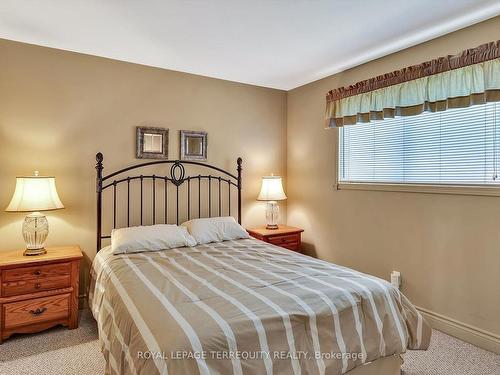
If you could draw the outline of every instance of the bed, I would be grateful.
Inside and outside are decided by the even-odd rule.
[[[399,374],[401,362],[400,354],[409,349],[427,349],[432,331],[420,314],[404,295],[384,280],[310,257],[251,238],[157,251],[113,255],[109,246],[103,246],[93,261],[89,294],[89,304],[98,325],[101,348],[106,360],[106,372],[112,374],[332,374],[372,375],[377,374],[392,375]],[[98,207],[98,249],[106,236],[102,234],[102,192],[107,185],[113,190],[113,228],[117,224],[116,181],[108,182],[102,175],[102,156],[98,157],[97,173]],[[179,162],[170,162],[174,187],[177,192],[176,222],[182,207],[189,206],[186,218],[194,212],[202,213],[201,208],[188,204],[179,206],[179,181],[189,181]],[[215,186],[206,186],[214,200],[205,211],[215,211],[215,216],[225,209],[231,214],[230,204],[223,205],[219,177],[207,177]],[[239,159],[234,185],[237,197],[237,220],[241,223],[241,159]],[[187,202],[194,196],[201,204],[200,190],[187,194]],[[120,179],[129,185],[130,177]],[[141,221],[144,205],[141,198]],[[128,205],[125,216],[131,216]],[[124,221],[130,224],[130,218],[124,217]],[[228,188],[228,202],[232,196]]]

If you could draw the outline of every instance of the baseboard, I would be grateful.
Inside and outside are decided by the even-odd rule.
[[[472,344],[476,346],[495,353],[500,354],[500,336],[473,326],[464,323],[451,318],[417,306],[417,308],[431,326],[433,328]]]

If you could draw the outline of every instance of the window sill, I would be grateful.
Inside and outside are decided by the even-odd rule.
[[[443,185],[415,184],[401,184],[379,183],[339,183],[334,187],[338,190],[357,190],[374,191],[397,192],[415,193],[438,194],[466,195],[481,196],[500,196],[500,186],[496,186],[488,185],[484,186],[476,185]]]

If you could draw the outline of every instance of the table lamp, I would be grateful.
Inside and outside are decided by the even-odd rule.
[[[38,255],[46,253],[44,246],[49,230],[47,218],[39,211],[45,211],[65,208],[57,193],[54,177],[47,177],[39,176],[38,171],[35,171],[34,176],[16,177],[16,186],[14,194],[10,203],[6,209],[7,212],[32,212],[25,217],[22,229],[23,236],[26,244],[26,249],[24,253],[27,256]]]
[[[262,184],[260,193],[257,200],[263,201],[267,201],[266,210],[266,220],[267,222],[266,229],[278,229],[279,209],[277,201],[287,199],[282,186],[282,178],[278,176],[271,175],[262,177]]]

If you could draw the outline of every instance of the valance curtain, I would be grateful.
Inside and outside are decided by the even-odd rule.
[[[338,127],[398,116],[408,116],[417,115],[425,111],[441,111],[451,108],[458,108],[495,101],[500,101],[500,40],[485,44],[473,49],[466,50],[457,55],[443,57],[366,80],[359,82],[354,85],[333,90],[327,94],[326,117],[326,128]]]

